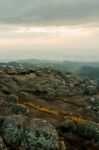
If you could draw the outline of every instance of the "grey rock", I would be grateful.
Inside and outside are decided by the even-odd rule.
[[[20,114],[27,115],[29,113],[29,109],[27,109],[27,107],[22,104],[14,104],[16,105],[12,106],[11,111],[12,114]]]
[[[32,149],[39,150],[60,150],[59,143],[59,138],[57,133],[54,127],[47,122],[47,121],[39,119],[30,119],[24,116],[20,115],[14,115],[6,118],[3,124],[3,138],[10,147],[13,148],[17,147],[20,150],[34,150]]]
[[[90,101],[91,105],[98,107],[99,105],[99,97],[97,96],[93,96],[91,97],[89,103]]]

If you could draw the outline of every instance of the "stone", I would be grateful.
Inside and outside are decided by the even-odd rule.
[[[20,114],[27,115],[29,113],[29,109],[25,106],[22,104],[14,104],[16,105],[12,106],[11,111],[12,114]]]
[[[40,150],[60,150],[61,148],[59,146],[59,137],[54,127],[45,120],[39,119],[30,119],[22,115],[12,115],[14,116],[10,116],[5,119],[3,125],[3,131],[2,135],[5,142],[13,149],[17,147],[18,149],[19,150],[33,150],[31,149]]]

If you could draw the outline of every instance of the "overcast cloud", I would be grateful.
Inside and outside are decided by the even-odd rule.
[[[98,60],[99,52],[99,0],[0,0],[0,58],[4,59],[21,58],[29,58],[31,57],[39,59],[52,59],[50,58],[57,59],[66,59],[71,58],[88,59]]]
[[[84,23],[93,22],[97,22],[99,18],[99,0],[0,0],[0,23],[17,24],[22,24],[27,25],[25,24],[40,25],[48,25],[52,24],[57,25],[63,25],[71,24],[69,25]]]

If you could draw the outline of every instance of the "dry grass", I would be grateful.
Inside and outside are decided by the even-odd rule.
[[[63,119],[68,120],[68,119],[73,121],[73,122],[77,123],[85,121],[85,119],[84,119],[80,116],[75,116],[77,115],[72,116],[74,115],[68,115],[70,114],[65,115],[60,112],[56,110],[52,110],[48,108],[43,107],[39,105],[36,105],[31,102],[25,102],[24,105],[33,109],[35,109],[41,112],[46,113],[55,117],[58,117]]]
[[[72,116],[66,115],[68,116],[64,116],[64,119],[69,119],[76,123],[82,122],[86,120],[81,117],[82,116],[78,116],[74,115],[76,116]]]
[[[58,117],[60,117],[60,113],[58,111],[49,109],[50,108],[45,108],[39,105],[36,105],[30,102],[25,103],[23,104],[29,107],[37,110],[51,115]]]

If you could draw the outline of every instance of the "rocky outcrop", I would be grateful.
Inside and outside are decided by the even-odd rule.
[[[99,148],[99,98],[98,94],[96,81],[88,79],[83,79],[76,77],[71,74],[67,74],[56,69],[51,67],[47,68],[39,67],[34,70],[26,68],[21,65],[16,65],[15,67],[7,65],[1,65],[0,70],[0,150],[46,150],[84,150],[94,150],[92,149],[98,150]]]
[[[33,94],[38,94],[47,99],[58,97],[62,97],[80,95],[93,95],[97,93],[97,85],[95,82],[95,81],[87,79],[86,80],[77,78],[70,74],[66,74],[53,68],[42,68],[44,67],[38,68],[32,73],[31,72],[29,69],[22,66],[12,67],[14,66],[2,66],[1,69],[2,72],[3,70],[5,75],[1,75],[0,78],[2,78],[1,86],[1,90],[5,91],[4,90],[4,89],[10,94],[17,93],[19,90],[20,87],[23,91],[28,92],[29,92]],[[8,89],[5,89],[5,85],[6,87]],[[8,73],[11,72],[11,74]]]
[[[77,143],[78,142],[80,146],[84,148],[85,149],[89,149],[90,147],[90,150],[96,149],[97,150],[98,150],[99,146],[99,125],[95,123],[86,121],[81,121],[75,122],[68,120],[64,122],[59,125],[60,134],[66,139],[71,140],[69,141],[74,141],[74,143]]]

